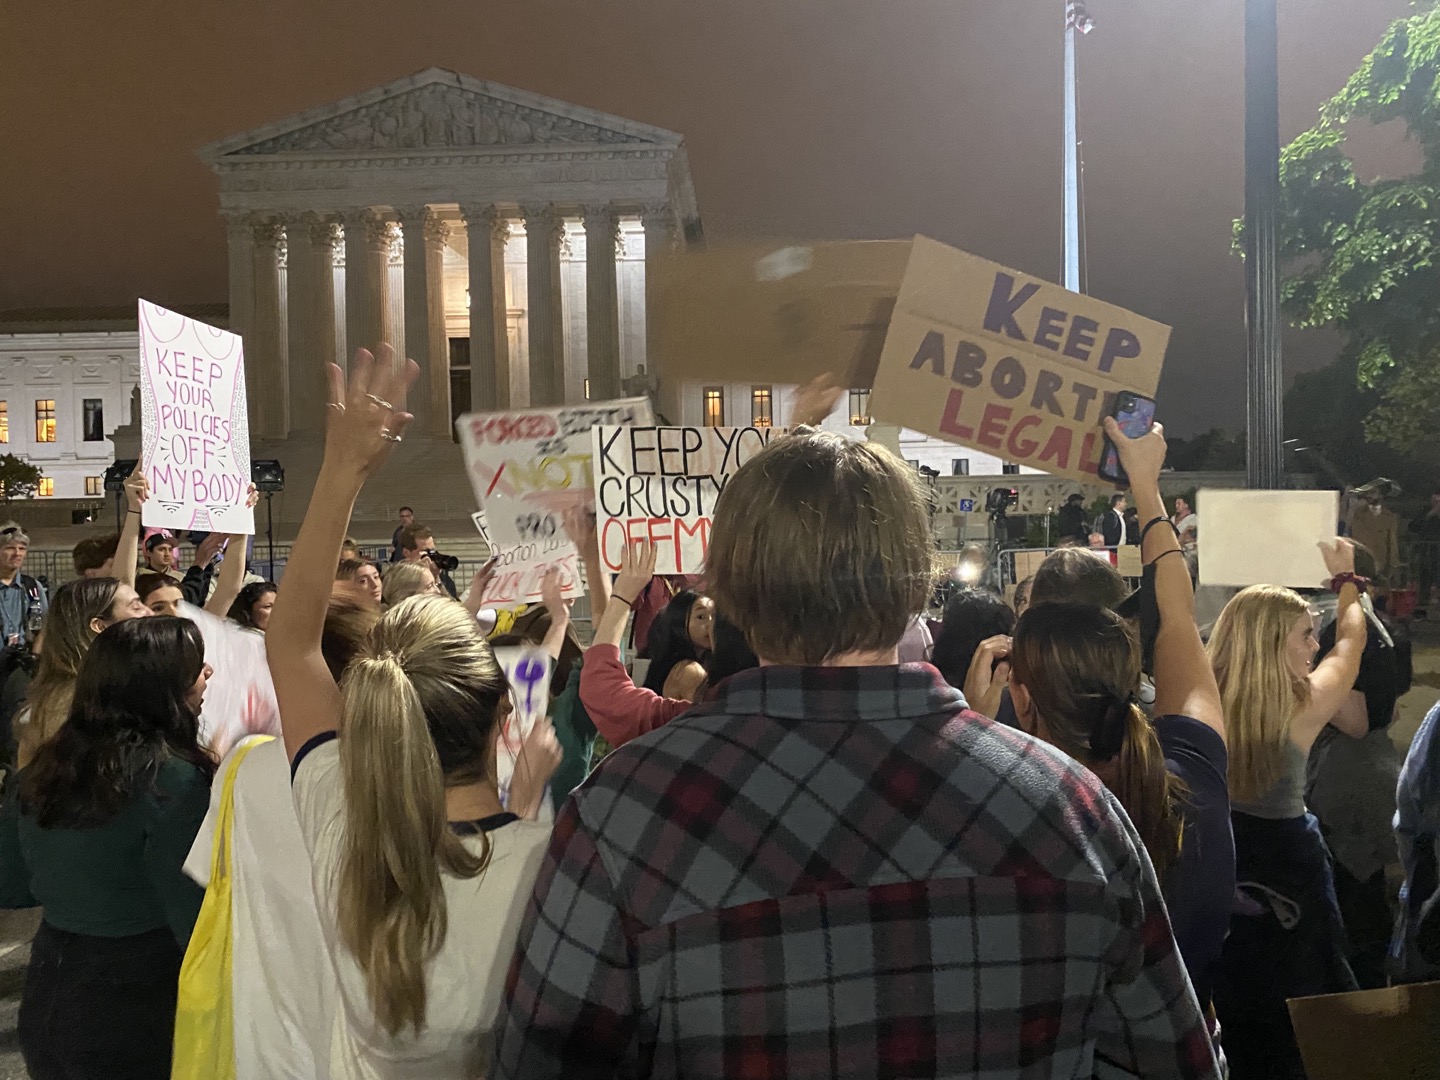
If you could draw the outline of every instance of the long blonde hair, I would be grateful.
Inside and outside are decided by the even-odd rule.
[[[393,1037],[408,1027],[418,1033],[426,1023],[425,965],[444,945],[448,926],[442,874],[471,879],[485,870],[491,852],[487,840],[479,854],[472,853],[448,827],[445,788],[493,778],[496,723],[507,688],[506,680],[471,614],[446,597],[413,597],[384,614],[343,676],[340,751],[347,815],[338,885],[338,920],[341,938],[364,973],[375,1018]]]
[[[90,623],[96,620],[107,626],[113,619],[113,609],[120,583],[115,578],[102,577],[75,580],[56,589],[43,625],[43,643],[34,677],[26,691],[25,705],[29,708],[28,722],[18,727],[17,763],[22,769],[32,760],[39,747],[53,736],[64,723],[69,713],[79,669],[97,633]]]
[[[392,608],[404,600],[423,593],[435,584],[437,577],[428,563],[402,561],[390,565],[382,576],[382,606],[386,609]]]
[[[1221,692],[1229,755],[1229,789],[1233,800],[1250,803],[1264,796],[1283,776],[1292,720],[1310,701],[1309,682],[1290,671],[1285,655],[1287,638],[1296,620],[1310,612],[1306,601],[1290,589],[1269,585],[1255,585],[1241,591],[1226,605],[1214,627],[1207,650]]]

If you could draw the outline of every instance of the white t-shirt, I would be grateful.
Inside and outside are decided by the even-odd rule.
[[[254,748],[243,761],[236,776],[232,822],[233,979],[236,1076],[309,1080],[326,1074],[338,989],[312,889],[309,858],[291,800],[289,767],[283,742],[276,738]],[[221,765],[212,789],[211,806],[184,865],[185,872],[202,885],[208,885],[215,826],[232,753]],[[239,745],[257,741],[252,735]]]
[[[311,856],[315,893],[319,899],[326,941],[339,976],[341,1007],[336,1014],[330,1073],[332,1080],[448,1080],[486,1075],[493,1055],[494,1033],[519,929],[550,834],[549,825],[515,820],[485,834],[465,838],[466,846],[479,852],[487,836],[491,846],[490,863],[482,874],[473,879],[442,878],[448,914],[448,937],[427,968],[427,1024],[418,1036],[409,1031],[392,1039],[374,1019],[364,976],[339,936],[336,920],[336,878],[341,856],[345,809],[338,743],[332,738],[310,742],[297,758],[292,793],[301,829]]]

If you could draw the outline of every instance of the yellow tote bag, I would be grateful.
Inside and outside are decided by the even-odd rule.
[[[235,754],[225,775],[213,843],[209,884],[183,962],[179,982],[171,1080],[235,1080],[233,996],[233,898],[230,871],[232,850],[231,833],[235,777],[248,751],[274,737],[268,736],[250,741]]]

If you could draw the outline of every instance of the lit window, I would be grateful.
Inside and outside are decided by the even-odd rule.
[[[970,460],[967,458],[952,459],[952,476],[966,476],[970,475]]]
[[[103,405],[103,399],[83,399],[83,441],[90,442],[96,442],[105,440]]]
[[[54,494],[54,479],[46,477],[39,480],[37,494],[41,497],[52,497]]]
[[[35,415],[36,443],[51,443],[56,442],[55,399],[37,399],[35,403]]]
[[[850,389],[849,394],[850,425],[855,426],[869,426],[872,422],[869,410],[870,398],[870,391],[866,389]]]
[[[1018,463],[1002,462],[1002,475],[1015,475],[1020,473],[1020,467]]]
[[[87,476],[85,479],[85,492],[87,496],[98,496],[103,494],[103,476]]]
[[[8,402],[0,401],[0,444],[8,444],[9,440],[8,407]]]
[[[703,390],[703,426],[720,427],[725,426],[725,405],[723,388],[709,387]]]
[[[752,411],[752,426],[758,427],[765,426],[772,426],[773,421],[772,410],[772,388],[768,386],[754,386],[751,391]]]

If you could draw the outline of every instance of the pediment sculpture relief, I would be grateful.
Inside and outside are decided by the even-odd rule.
[[[427,85],[236,151],[239,155],[260,155],[282,152],[391,150],[413,148],[456,148],[547,143],[639,143],[645,141],[631,135],[519,105],[451,85]]]

